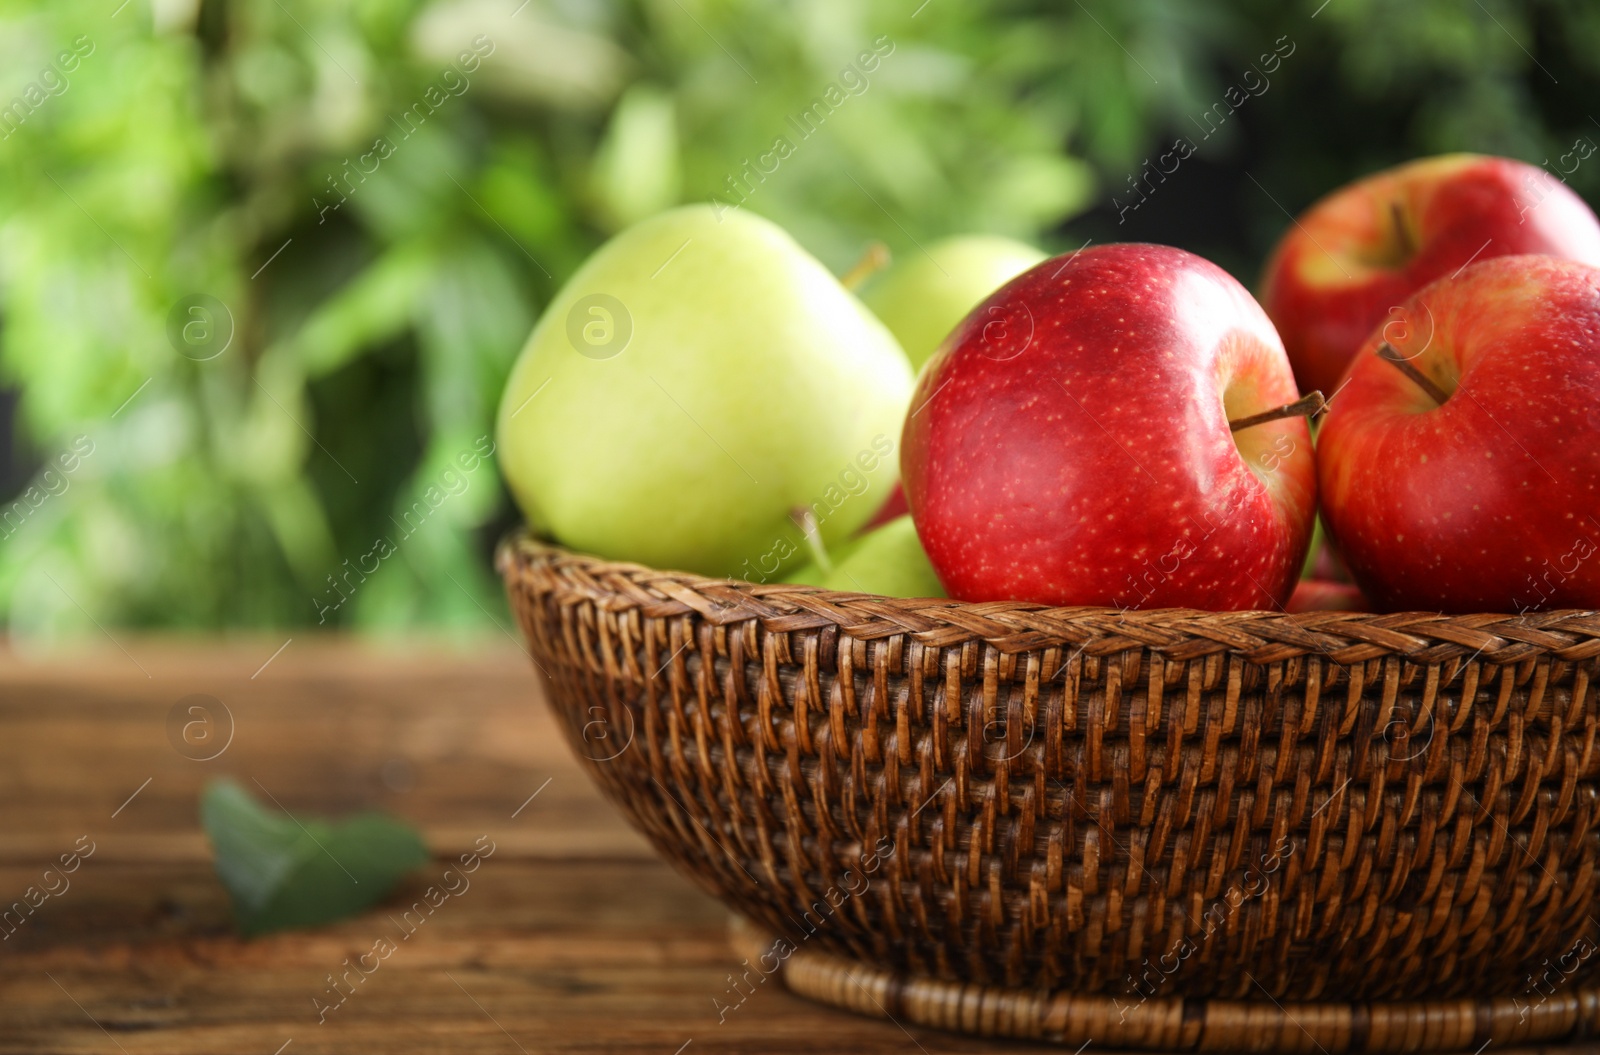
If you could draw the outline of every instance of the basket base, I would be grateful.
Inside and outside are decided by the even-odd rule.
[[[1214,1051],[1304,1055],[1345,1053],[1446,1052],[1534,1055],[1600,1051],[1600,988],[1576,987],[1533,1006],[1511,998],[1392,1002],[1301,1002],[1148,999],[1134,1009],[1107,996],[967,984],[904,976],[801,944],[783,959],[777,973],[789,991],[814,1001],[874,1017],[966,1034],[1053,1044],[1084,1052],[1128,1050],[1169,1054]],[[770,963],[781,947],[770,933],[734,916],[729,934],[737,953],[754,963],[765,953]]]

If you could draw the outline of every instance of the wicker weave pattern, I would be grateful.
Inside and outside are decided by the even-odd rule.
[[[1597,860],[1597,706],[1591,686],[1600,649],[1600,614],[1574,611],[1501,616],[1144,612],[902,600],[706,579],[575,555],[522,538],[501,548],[500,565],[532,656],[552,680],[550,698],[597,779],[664,854],[745,915],[798,943],[918,977],[1112,996],[1123,1006],[1185,998],[1300,1001],[1499,996],[1536,1004],[1530,970],[1575,988],[1592,974]]]
[[[873,1017],[972,1034],[1026,1039],[1081,1049],[1130,1048],[1163,1052],[1269,1052],[1273,1055],[1332,1055],[1336,1052],[1457,1052],[1475,1055],[1553,1055],[1600,1050],[1590,1039],[1600,1033],[1600,992],[1575,985],[1536,1004],[1517,998],[1367,1003],[1189,1000],[1158,997],[1130,1012],[1117,998],[1062,991],[1018,990],[903,976],[802,946],[783,963],[782,976],[788,989],[811,999]],[[754,962],[772,946],[774,940],[736,919],[731,935],[737,952]],[[1567,1046],[1530,1048],[1521,1045],[1568,1037]]]

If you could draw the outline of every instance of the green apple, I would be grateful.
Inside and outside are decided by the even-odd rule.
[[[910,516],[904,515],[845,543],[833,554],[831,569],[825,570],[815,562],[806,565],[788,577],[785,581],[819,586],[836,591],[869,593],[895,597],[945,597],[945,592],[924,552]]]
[[[948,333],[988,295],[1015,276],[1045,259],[1045,253],[1025,244],[997,236],[971,235],[951,237],[933,244],[925,251],[902,256],[864,290],[862,298],[897,338],[915,370],[920,368],[933,354]]]
[[[889,330],[779,227],[748,212],[693,206],[667,211],[627,229],[598,249],[547,307],[512,370],[498,411],[498,453],[509,488],[530,522],[566,545],[606,557],[707,574],[765,580],[801,559],[805,545],[794,514],[809,509],[824,543],[846,539],[867,520],[898,479],[897,444],[912,385],[912,372]]]

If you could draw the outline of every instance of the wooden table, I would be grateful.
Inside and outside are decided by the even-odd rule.
[[[720,1021],[712,998],[731,1004],[729,976],[740,959],[730,950],[726,910],[662,863],[604,801],[575,763],[538,696],[538,680],[517,645],[388,647],[316,639],[178,644],[119,638],[118,647],[47,658],[0,653],[0,909],[43,882],[44,869],[77,846],[94,848],[68,882],[0,942],[0,1053],[307,1055],[317,1052],[605,1052],[697,1055],[702,1052],[933,1053],[1043,1049],[981,1042],[834,1011],[804,1002],[770,982]],[[436,858],[381,907],[335,926],[247,941],[237,938],[197,820],[197,795],[205,780],[226,774],[298,815],[383,808],[420,825]],[[482,835],[495,849],[462,889],[404,941],[390,916],[413,900]],[[383,938],[399,947],[320,1020],[315,1001],[333,1004],[328,979]],[[217,736],[196,745],[181,738],[192,693],[211,696]]]
[[[762,989],[719,1024],[712,998],[730,1002],[728,974],[739,964],[728,943],[728,913],[658,859],[602,798],[575,763],[538,695],[540,683],[524,654],[510,641],[464,648],[366,645],[298,637],[267,663],[283,640],[179,644],[118,636],[119,646],[46,658],[0,654],[0,908],[42,884],[44,870],[83,839],[94,850],[58,891],[0,943],[0,1053],[149,1053],[480,1052],[889,1052],[905,1055],[995,1050],[995,1046],[820,1009],[777,988]],[[436,858],[384,906],[337,925],[248,941],[238,939],[197,818],[197,795],[205,780],[227,774],[298,815],[384,808],[420,826]],[[404,942],[389,916],[411,902],[482,834],[496,847],[463,889]],[[189,694],[212,695],[232,715],[232,739],[218,757],[197,762],[209,749],[169,739],[169,714]],[[400,946],[321,1023],[313,999],[329,1003],[328,978],[384,937]]]

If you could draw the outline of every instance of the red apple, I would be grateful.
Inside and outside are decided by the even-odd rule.
[[[1394,350],[1444,397],[1441,404],[1400,367],[1376,354],[1385,341],[1381,328],[1366,340],[1319,434],[1317,456],[1326,527],[1357,582],[1380,608],[1473,612],[1600,606],[1600,412],[1600,269],[1537,255],[1482,261],[1425,288],[1401,307],[1405,326],[1389,328]]]
[[[1410,162],[1349,185],[1316,203],[1288,228],[1268,262],[1263,279],[1263,304],[1279,331],[1302,390],[1319,389],[1332,398],[1361,342],[1407,297],[1435,279],[1455,273],[1470,261],[1536,252],[1600,265],[1600,224],[1588,206],[1563,183],[1541,168],[1504,158],[1457,154]]]
[[[1310,563],[1310,575],[1316,580],[1347,584],[1351,581],[1351,577],[1337,551],[1324,539],[1320,546],[1313,542],[1317,549]]]
[[[1298,396],[1281,342],[1264,312],[1237,280],[1202,258],[1170,246],[1125,244],[1095,247],[1042,263],[997,290],[955,329],[921,374],[901,442],[903,480],[920,539],[949,595],[962,600],[1015,599],[1062,605],[1233,609],[1278,607],[1290,595],[1307,551],[1315,508],[1315,469],[1306,421],[1283,418],[1230,433],[1229,422],[1291,402]]]
[[[864,534],[907,514],[909,510],[902,483],[897,481],[885,501],[857,534]]]
[[[1348,583],[1319,579],[1302,579],[1296,586],[1285,608],[1288,613],[1300,613],[1318,611],[1351,611],[1364,612],[1371,611],[1371,604],[1356,586]]]

